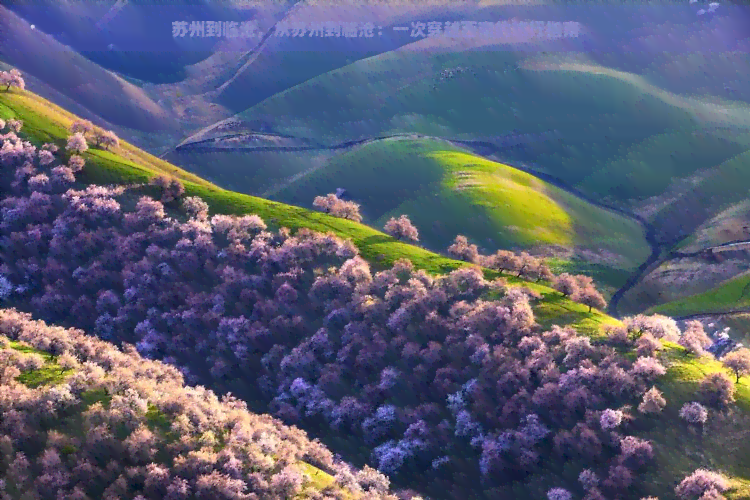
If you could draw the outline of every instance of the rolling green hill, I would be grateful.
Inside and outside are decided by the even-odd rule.
[[[435,273],[446,272],[468,264],[429,251],[423,248],[398,241],[371,227],[303,208],[225,190],[136,148],[122,140],[118,150],[113,152],[91,149],[84,154],[87,163],[83,173],[86,181],[100,184],[143,183],[159,175],[167,174],[181,179],[188,194],[199,196],[208,202],[213,213],[237,214],[256,213],[274,226],[292,229],[307,228],[323,232],[330,231],[341,237],[349,239],[358,247],[362,256],[374,264],[375,268],[389,265],[401,258],[409,258],[416,268]],[[0,119],[15,117],[24,121],[24,133],[38,143],[53,142],[64,148],[67,128],[74,119],[73,115],[30,92],[14,90],[10,92],[0,92]],[[509,278],[511,282],[521,283],[544,294],[548,298],[536,307],[541,322],[550,325],[557,322],[571,323],[591,333],[597,332],[602,325],[612,323],[613,319],[597,311],[588,314],[586,307],[563,298],[548,287]]]
[[[553,140],[533,142],[522,149],[502,152],[508,156],[532,161],[545,170],[597,196],[627,202],[661,194],[674,180],[693,174],[699,168],[712,167],[747,149],[750,112],[741,103],[727,103],[723,106],[666,92],[639,76],[598,66],[581,56],[533,57],[499,47],[485,47],[454,53],[413,46],[362,60],[277,94],[236,117],[249,122],[264,121],[276,132],[317,140],[330,144],[353,139],[397,133],[420,133],[446,138],[491,140],[505,134],[539,134],[554,130],[560,135]]]
[[[636,268],[648,255],[648,247],[641,229],[635,221],[597,207],[531,175],[506,165],[488,160],[447,142],[433,139],[396,138],[368,143],[333,158],[326,165],[291,183],[272,197],[277,200],[303,206],[311,206],[313,196],[335,191],[336,187],[344,187],[355,200],[360,203],[367,222],[379,228],[392,216],[407,214],[420,230],[420,240],[430,248],[445,249],[457,234],[469,235],[481,248],[527,248],[543,245],[553,245],[573,249],[603,250],[617,256],[611,266],[626,269]]]
[[[701,313],[717,313],[750,310],[750,274],[743,274],[727,281],[708,291],[656,306],[651,308],[649,312],[678,316],[683,316]]]
[[[637,430],[637,435],[651,438],[658,447],[657,463],[648,471],[650,490],[664,498],[670,498],[675,482],[699,466],[709,466],[730,475],[732,488],[727,495],[733,500],[747,498],[750,493],[750,441],[745,438],[745,422],[750,411],[750,384],[744,379],[738,386],[736,413],[729,417],[717,416],[711,418],[703,438],[686,439],[675,414],[683,402],[693,399],[697,382],[706,374],[722,369],[717,362],[686,356],[683,349],[673,344],[667,344],[661,356],[670,366],[667,376],[658,384],[669,402],[668,409]],[[304,209],[223,190],[123,143],[121,147],[111,153],[96,151],[86,152],[87,162],[85,181],[124,183],[143,182],[161,172],[167,171],[183,179],[188,193],[201,196],[210,204],[212,212],[229,213],[257,213],[266,219],[291,228],[308,227],[317,230],[330,230],[341,236],[351,238],[366,257],[376,262],[381,254],[383,261],[391,262],[400,257],[409,257],[417,267],[440,273],[463,264],[413,246],[400,243],[366,226],[334,218]],[[5,118],[12,116],[25,120],[25,130],[34,141],[52,141],[62,145],[71,116],[30,93],[13,91],[0,94],[0,111]],[[571,325],[600,340],[602,324],[618,324],[617,320],[598,312],[587,314],[584,307],[572,303],[547,287],[523,283],[543,293],[543,299],[534,309],[544,328],[552,324]],[[506,172],[506,182],[513,180],[519,189],[533,185],[531,179]],[[42,373],[27,376],[28,382],[36,384],[56,381]],[[445,152],[437,157],[453,159],[462,153]],[[560,469],[562,474],[568,474],[563,463],[549,471]]]

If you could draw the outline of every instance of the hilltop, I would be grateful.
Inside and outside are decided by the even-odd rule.
[[[366,223],[379,228],[391,217],[407,214],[420,230],[420,241],[429,248],[442,250],[448,247],[456,234],[468,234],[481,247],[491,251],[496,248],[545,249],[568,250],[580,260],[595,256],[605,260],[597,263],[613,270],[633,271],[648,255],[648,246],[638,222],[595,205],[541,179],[507,165],[485,159],[456,144],[429,138],[415,139],[404,137],[371,142],[338,155],[323,166],[298,178],[272,193],[273,199],[301,206],[312,206],[310,194],[334,192],[337,187],[345,187],[349,196],[361,204]],[[610,285],[621,286],[622,282],[604,282]]]

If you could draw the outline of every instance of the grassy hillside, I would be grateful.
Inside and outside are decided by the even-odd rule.
[[[533,57],[499,47],[485,47],[472,51],[450,53],[446,47],[432,50],[412,46],[360,61],[318,77],[276,95],[237,116],[249,122],[261,120],[278,132],[333,143],[350,139],[394,133],[415,132],[449,138],[489,138],[510,133],[537,134],[555,129],[560,135],[559,140],[533,143],[524,147],[526,159],[597,196],[626,200],[660,194],[674,179],[690,175],[698,168],[714,166],[747,149],[736,131],[748,126],[750,114],[740,103],[727,103],[723,106],[666,92],[634,74],[613,70],[588,62],[583,56]],[[732,128],[726,132],[715,132],[717,123]],[[444,76],[443,71],[455,70],[453,76]]]
[[[485,159],[444,141],[429,139],[398,138],[369,143],[333,158],[326,165],[291,183],[272,197],[277,200],[304,206],[311,206],[313,195],[335,192],[336,187],[344,187],[360,204],[367,221],[380,228],[391,216],[407,214],[420,230],[420,240],[430,248],[445,249],[457,234],[465,234],[484,248],[526,248],[542,245],[548,245],[606,251],[620,258],[612,266],[628,269],[636,268],[648,255],[647,243],[638,224],[619,215],[594,206],[533,176],[502,164]]]
[[[147,131],[153,131],[173,128],[175,124],[161,107],[152,100],[139,88],[85,58],[40,30],[32,30],[29,23],[4,7],[0,7],[0,59],[40,79],[108,121],[129,128]]]
[[[490,48],[454,53],[445,48],[431,50],[407,47],[363,60],[325,74],[278,94],[251,108],[238,116],[249,121],[263,117],[269,119],[278,131],[332,142],[388,132],[417,132],[432,133],[440,129],[446,135],[492,135],[516,129],[529,134],[564,127],[566,136],[584,138],[597,131],[596,137],[634,129],[634,125],[645,126],[650,131],[692,123],[690,113],[649,92],[611,76],[591,77],[576,70],[542,71],[520,67],[526,58],[522,54]],[[469,69],[451,78],[441,78],[443,70],[460,68]]]
[[[700,313],[717,313],[735,311],[750,310],[750,274],[743,274],[727,281],[716,287],[703,293],[690,296],[651,308],[649,311],[674,316],[682,316]]]
[[[672,363],[666,377],[659,383],[668,402],[668,410],[637,428],[637,435],[650,437],[658,446],[657,465],[651,469],[650,492],[670,499],[675,482],[699,466],[710,466],[732,476],[732,490],[727,495],[733,500],[750,496],[750,477],[747,473],[750,442],[743,433],[747,426],[743,424],[750,410],[750,387],[745,379],[739,384],[737,412],[730,417],[713,414],[703,438],[684,439],[685,432],[675,417],[681,403],[694,398],[695,385],[705,374],[722,369],[716,362],[696,359],[686,355],[680,347],[668,345],[662,355],[664,361]],[[366,226],[336,219],[300,208],[225,191],[155,159],[124,144],[120,151],[105,154],[97,151],[87,153],[87,180],[115,182],[142,182],[166,169],[184,179],[188,193],[202,196],[211,206],[213,212],[236,213],[254,212],[275,223],[293,228],[308,227],[318,230],[330,230],[344,237],[351,237],[366,257],[375,261],[380,254],[383,261],[391,262],[399,257],[408,257],[419,267],[438,273],[462,264],[416,247],[399,243]],[[14,116],[25,120],[33,140],[62,142],[66,134],[65,127],[70,117],[32,94],[13,92],[0,94],[3,117]],[[584,307],[572,303],[544,286],[528,285],[544,294],[544,299],[535,311],[543,327],[553,324],[568,324],[601,339],[601,324],[617,324],[616,320],[600,313],[587,314]],[[53,358],[47,358],[46,372],[26,374],[27,382],[31,385],[59,382]],[[570,471],[561,463],[550,467],[550,477],[542,479],[537,486],[530,486],[535,491],[553,482],[555,474],[569,475]]]
[[[331,231],[341,237],[351,239],[363,256],[377,267],[387,266],[400,258],[408,258],[418,268],[434,273],[446,272],[468,264],[428,251],[420,247],[399,242],[387,235],[368,226],[329,216],[322,213],[225,190],[136,148],[122,140],[121,145],[115,153],[92,149],[84,154],[87,162],[84,172],[85,181],[105,184],[128,183],[143,183],[156,176],[167,173],[182,180],[188,194],[200,196],[209,203],[213,213],[239,214],[254,213],[278,227],[287,227],[293,230],[304,227],[323,232]],[[74,117],[69,113],[30,92],[14,90],[10,92],[0,92],[0,118],[16,117],[24,121],[24,132],[37,142],[54,142],[64,147],[68,127]],[[612,318],[596,311],[588,313],[586,307],[562,298],[546,286],[523,282],[511,278],[511,282],[520,282],[550,297],[537,307],[540,320],[549,324],[562,322],[575,324],[584,330],[593,333],[603,324],[613,322]]]
[[[731,206],[700,226],[692,235],[679,243],[676,248],[683,252],[693,252],[730,242],[746,239],[750,239],[750,201],[745,200]]]

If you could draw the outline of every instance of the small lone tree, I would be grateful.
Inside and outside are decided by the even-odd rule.
[[[638,410],[642,413],[660,413],[666,405],[666,401],[661,392],[655,387],[653,387],[644,394],[642,401],[638,406]]]
[[[183,184],[177,179],[168,177],[163,175],[155,178],[149,183],[161,189],[161,203],[168,203],[180,198],[184,194],[185,190]]]
[[[71,170],[71,171],[75,173],[80,172],[83,168],[85,164],[84,158],[78,155],[72,155],[68,161],[68,166]]]
[[[94,129],[94,125],[90,121],[86,120],[75,120],[71,125],[69,129],[71,133],[75,134],[76,133],[80,133],[84,135],[91,133]]]
[[[23,126],[23,120],[11,119],[7,122],[7,125],[10,130],[11,131],[15,133],[19,133],[21,130]]]
[[[726,367],[733,371],[736,377],[736,382],[739,383],[741,377],[750,374],[750,349],[744,348],[744,347],[726,354],[721,360],[725,367]]]
[[[335,194],[330,193],[325,196],[315,196],[312,206],[326,213],[331,213],[334,209],[340,200]]]
[[[77,154],[80,154],[88,150],[88,145],[86,140],[82,133],[78,132],[67,138],[66,150],[70,151]]]
[[[101,129],[97,129],[94,133],[94,139],[96,147],[101,147],[106,150],[108,150],[113,147],[119,147],[119,139],[116,134],[112,131],[105,131]]]
[[[572,500],[572,494],[567,490],[563,488],[554,488],[550,489],[547,493],[547,500]]]
[[[40,166],[45,166],[49,165],[54,162],[55,159],[53,153],[47,150],[40,150],[38,154],[39,162]]]
[[[716,372],[708,375],[701,381],[699,388],[699,392],[703,398],[705,403],[712,406],[717,407],[727,406],[734,401],[735,386],[729,376],[721,372]]]
[[[705,332],[701,322],[694,320],[686,322],[686,328],[678,342],[681,346],[685,347],[688,353],[692,353],[697,356],[703,356],[705,353],[704,349],[712,344],[713,342]]]
[[[340,201],[332,215],[357,222],[361,222],[362,218],[360,211],[360,205],[354,202],[350,201],[340,200]]]
[[[591,312],[592,308],[603,309],[607,306],[607,302],[601,293],[592,286],[589,286],[584,289],[579,291],[574,297],[575,301],[589,307],[589,312]]]
[[[499,270],[501,272],[517,272],[521,266],[520,257],[511,251],[505,250],[499,250],[489,258],[489,267]]]
[[[717,473],[704,469],[697,469],[689,476],[685,477],[675,489],[675,492],[680,499],[691,500],[695,498],[704,497],[709,491],[724,492],[730,487],[725,477]]]
[[[478,247],[474,244],[469,244],[468,239],[462,235],[457,235],[453,243],[447,250],[449,254],[455,258],[469,262],[476,263],[479,259]]]
[[[698,424],[703,425],[707,421],[708,415],[708,411],[704,406],[699,403],[694,401],[694,402],[685,403],[681,408],[679,414],[680,418],[691,424]]]
[[[415,242],[419,241],[417,229],[406,215],[401,215],[398,219],[392,218],[388,220],[384,227],[385,232],[391,235],[395,238],[399,240],[407,239]]]
[[[574,296],[579,290],[579,284],[577,279],[573,276],[567,273],[563,273],[556,277],[553,283],[553,288],[561,293],[567,297]]]
[[[330,193],[325,196],[318,196],[314,198],[313,206],[318,209],[336,217],[352,220],[356,222],[363,220],[359,211],[360,205],[356,203],[339,199],[335,194]]]
[[[16,87],[22,90],[25,88],[25,82],[23,78],[21,73],[16,69],[12,69],[8,72],[0,72],[0,85],[5,85],[5,91],[8,92],[11,87]]]

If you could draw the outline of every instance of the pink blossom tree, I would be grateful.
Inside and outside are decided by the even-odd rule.
[[[712,490],[719,492],[724,492],[729,488],[729,484],[725,477],[715,472],[704,469],[697,469],[690,475],[684,478],[675,489],[677,496],[684,500],[692,500],[703,496],[708,492]]]
[[[680,410],[679,415],[682,419],[689,423],[703,425],[707,421],[708,415],[708,411],[704,406],[697,402],[688,402],[683,405]]]
[[[85,136],[90,133],[94,130],[94,125],[88,120],[79,119],[74,121],[69,128],[70,132],[73,134],[80,133]]]
[[[479,254],[477,246],[474,244],[469,244],[468,239],[462,235],[457,235],[452,245],[448,247],[447,252],[453,257],[467,262],[476,263],[479,259]]]
[[[589,307],[589,312],[591,312],[592,308],[603,309],[607,306],[607,301],[601,293],[592,286],[589,286],[581,290],[574,296],[574,300]]]
[[[661,392],[655,387],[653,387],[643,395],[642,402],[638,405],[638,410],[643,413],[652,414],[661,412],[666,405],[666,401]]]
[[[699,321],[691,320],[686,323],[685,329],[678,343],[685,348],[688,353],[691,353],[697,356],[702,356],[706,354],[705,349],[713,343],[709,336],[705,333],[703,325]]]
[[[733,381],[723,372],[716,372],[707,375],[701,382],[699,386],[699,392],[707,404],[718,407],[727,406],[734,401],[735,386]]]
[[[397,239],[400,240],[404,239],[416,242],[419,241],[417,229],[406,215],[401,215],[398,219],[391,217],[384,227],[385,232]]]
[[[184,194],[185,190],[181,182],[177,179],[162,175],[156,177],[150,181],[150,185],[155,186],[161,190],[161,203],[169,203],[180,198]]]
[[[512,251],[502,250],[498,250],[497,252],[488,258],[488,267],[499,270],[501,272],[518,272],[521,266],[521,258]]]
[[[0,72],[0,85],[5,85],[5,91],[8,92],[12,86],[22,90],[25,88],[25,82],[20,71],[14,68],[7,72]]]
[[[80,154],[88,150],[88,145],[86,140],[83,134],[78,132],[68,137],[67,141],[66,150],[70,151],[77,154]]]
[[[114,132],[110,130],[106,131],[101,129],[96,129],[94,133],[94,138],[95,146],[101,147],[106,150],[113,148],[119,147],[119,138]]]
[[[7,125],[11,132],[16,133],[16,134],[20,132],[23,126],[23,121],[21,120],[15,119],[12,119],[8,120]]]
[[[734,373],[736,378],[736,383],[739,383],[741,377],[750,374],[750,349],[745,348],[743,347],[727,354],[721,359],[722,363]]]
[[[45,166],[49,165],[54,162],[55,158],[52,152],[47,150],[42,150],[38,152],[39,162],[39,166]]]
[[[579,290],[579,284],[575,277],[567,273],[563,273],[556,277],[556,278],[553,282],[553,288],[563,294],[564,296],[569,297],[575,296]]]
[[[573,496],[569,491],[563,488],[554,488],[550,489],[547,493],[547,500],[572,500]]]
[[[72,172],[76,173],[82,171],[85,164],[85,161],[83,157],[78,155],[72,155],[68,161],[68,166]]]

